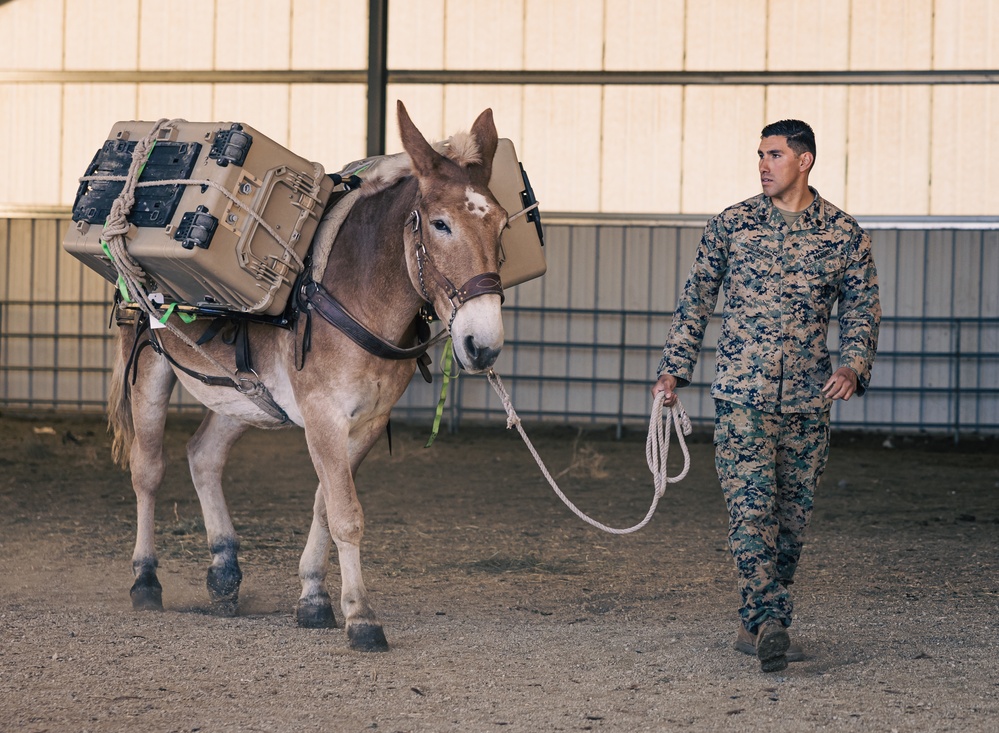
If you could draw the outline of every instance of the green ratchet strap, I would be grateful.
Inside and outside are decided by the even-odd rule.
[[[129,303],[135,302],[130,296],[125,282],[123,276],[119,273],[116,284],[124,302]],[[100,242],[102,249],[111,262],[113,262],[114,258],[110,251],[109,245],[105,240],[101,239]]]
[[[430,438],[424,447],[427,448],[431,447],[438,433],[441,421],[448,388],[451,376],[451,372],[453,349],[452,339],[449,337],[445,344],[442,357],[442,370],[443,376],[440,397],[436,408],[434,421]]]
[[[169,318],[175,311],[177,303],[171,303],[165,310],[163,314],[158,320],[160,323],[165,324]],[[196,320],[196,315],[184,313],[183,311],[176,311],[177,316],[185,323],[190,323]]]

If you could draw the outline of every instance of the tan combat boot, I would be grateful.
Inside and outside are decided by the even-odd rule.
[[[752,635],[745,626],[739,623],[739,632],[736,636],[734,645],[735,650],[754,657],[759,657],[759,653],[757,650],[757,644],[760,634]],[[800,644],[797,644],[788,638],[788,643],[787,650],[783,653],[787,662],[800,662],[805,660],[805,653],[802,649]],[[779,671],[784,668],[783,666],[775,670],[763,670],[766,671]],[[761,625],[760,630],[764,628]]]

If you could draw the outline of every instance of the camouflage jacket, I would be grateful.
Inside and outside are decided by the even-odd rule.
[[[881,314],[877,276],[869,237],[853,218],[829,203],[812,190],[816,198],[790,228],[769,198],[761,194],[728,208],[708,222],[671,325],[658,371],[676,376],[679,387],[690,383],[709,318],[714,311],[720,287],[724,287],[725,299],[716,357],[716,372],[710,395],[767,412],[809,412],[827,409],[830,402],[820,391],[833,372],[826,339],[833,306],[838,300],[840,354],[839,365],[852,368],[858,376],[858,395],[867,390],[876,349]]]

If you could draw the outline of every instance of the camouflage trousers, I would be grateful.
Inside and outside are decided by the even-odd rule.
[[[741,598],[740,619],[752,633],[769,617],[789,626],[792,618],[793,603],[787,587],[792,583],[802,548],[802,539],[812,511],[814,493],[826,464],[829,446],[829,412],[773,414],[717,399],[714,440],[716,466],[729,514],[729,544],[739,577]]]

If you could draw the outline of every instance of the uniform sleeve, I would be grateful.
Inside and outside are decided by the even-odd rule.
[[[840,350],[839,365],[851,368],[858,376],[857,394],[862,395],[868,388],[871,377],[871,369],[876,353],[881,315],[877,272],[872,253],[871,239],[867,233],[861,231],[852,250],[847,266],[847,271],[841,287],[839,304]]]
[[[701,240],[691,269],[678,303],[656,375],[666,373],[676,377],[678,386],[690,384],[708,321],[714,311],[720,287],[727,270],[728,262],[728,234],[721,228],[721,221],[717,218],[708,223]]]

